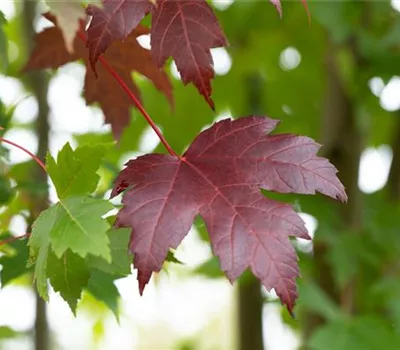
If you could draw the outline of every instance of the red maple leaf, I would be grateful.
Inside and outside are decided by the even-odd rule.
[[[210,6],[203,0],[184,0],[180,1],[170,0],[158,0],[156,5],[152,9],[152,23],[151,38],[152,54],[159,67],[163,66],[169,56],[172,56],[181,75],[181,79],[185,85],[192,82],[204,97],[210,106],[214,109],[214,103],[211,98],[211,81],[214,77],[213,62],[210,49],[227,45],[227,41],[217,20]]]
[[[116,226],[132,228],[130,251],[135,254],[134,264],[138,272],[139,289],[142,293],[152,274],[160,270],[170,248],[176,248],[188,232],[196,215],[200,214],[206,223],[214,254],[219,256],[221,267],[232,283],[249,267],[268,290],[274,287],[282,302],[292,311],[297,295],[296,278],[299,274],[296,254],[288,238],[292,236],[310,239],[302,220],[289,205],[271,200],[261,194],[260,188],[287,193],[313,194],[317,191],[342,201],[348,200],[342,185],[336,175],[337,171],[328,160],[317,156],[320,145],[309,138],[289,134],[265,135],[274,129],[278,121],[263,117],[252,116],[233,121],[228,119],[215,124],[197,137],[183,156],[179,158],[170,155],[150,154],[129,161],[116,180],[112,194],[114,196],[126,189],[123,200],[123,207],[117,215]]]
[[[93,70],[98,57],[107,50],[107,49],[114,41],[123,40],[136,28],[144,17],[150,10],[151,4],[149,0],[102,0],[103,6],[102,8],[91,5],[87,8],[87,13],[92,16],[92,20],[88,29],[88,43],[90,60]]]
[[[58,25],[44,30],[35,37],[36,45],[24,70],[42,69],[49,68],[55,69],[67,63],[83,59],[87,68],[86,72],[84,90],[84,98],[88,104],[98,103],[103,111],[106,121],[111,124],[114,136],[118,139],[130,120],[130,108],[134,105],[126,94],[122,93],[119,85],[103,67],[99,67],[96,76],[90,68],[88,52],[83,41],[76,37],[74,43],[74,54],[70,53],[66,50],[61,30]],[[140,92],[131,77],[131,72],[136,71],[149,78],[156,87],[165,94],[171,103],[173,103],[172,92],[172,86],[166,73],[154,64],[149,51],[140,46],[136,39],[140,35],[148,34],[150,30],[140,25],[122,42],[115,43],[105,55],[108,62],[140,100]],[[49,14],[44,14],[47,19],[56,24],[55,18]],[[84,27],[82,23],[81,32]]]
[[[151,5],[148,0],[104,0],[104,8],[100,9],[94,6],[89,7],[88,13],[93,16],[88,32],[88,44],[90,51],[90,60],[93,68],[100,54],[104,52],[115,40],[122,40],[134,29],[151,8],[152,16],[151,41],[151,49],[152,55],[159,67],[163,67],[166,61],[170,55],[174,59],[184,84],[193,83],[204,97],[210,106],[214,109],[214,103],[211,98],[211,81],[214,77],[213,62],[210,49],[227,45],[227,41],[218,22],[211,8],[205,0],[157,0],[156,5]]]

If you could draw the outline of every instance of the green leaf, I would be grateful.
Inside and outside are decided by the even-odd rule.
[[[323,350],[335,350],[339,349],[344,350],[357,349],[361,349],[356,337],[352,333],[350,324],[339,322],[334,322],[329,324],[318,329],[313,335],[310,341],[310,348],[314,350],[320,349]]]
[[[311,11],[315,20],[323,25],[331,34],[334,41],[340,43],[344,41],[351,33],[351,22],[349,19],[350,15],[349,6],[345,2],[339,1],[341,2],[311,2],[310,7]]]
[[[38,249],[48,245],[50,239],[52,249],[59,258],[69,249],[84,258],[89,254],[102,257],[108,261],[112,261],[107,233],[110,225],[101,216],[113,209],[112,204],[104,200],[87,197],[70,197],[43,211],[33,225],[31,241],[44,240],[41,244],[33,243]]]
[[[18,336],[19,332],[18,332],[7,326],[0,326],[0,340],[9,339],[14,338]]]
[[[347,283],[365,268],[372,269],[372,268],[379,269],[381,264],[381,260],[379,256],[380,252],[376,245],[372,242],[366,234],[361,241],[359,236],[350,231],[344,230],[342,231],[336,230],[335,234],[331,233],[329,239],[331,243],[326,259],[331,264],[337,284],[343,289]]]
[[[89,256],[89,266],[110,274],[122,277],[129,275],[131,270],[130,267],[132,263],[132,255],[128,251],[128,246],[130,237],[130,233],[131,229],[125,228],[119,229],[112,229],[108,232],[108,236],[110,241],[111,258],[111,262],[108,262],[102,258],[94,256]]]
[[[167,262],[170,262],[178,264],[184,264],[181,261],[177,259],[172,251],[168,251],[168,253],[166,259]]]
[[[1,168],[2,166],[0,162],[0,206],[2,205],[6,205],[7,203],[11,198],[13,194],[11,187],[11,184],[8,178],[5,176],[1,174]]]
[[[8,40],[6,35],[4,31],[4,27],[7,22],[5,18],[3,13],[0,11],[0,65],[4,70],[7,69],[8,65]]]
[[[13,115],[15,108],[13,107],[8,107],[0,100],[0,125],[3,129],[4,130],[0,129],[0,136],[4,135],[11,122],[11,119]],[[1,174],[3,172],[1,168],[5,166],[1,162],[2,159],[9,160],[9,151],[7,147],[6,149],[2,143],[0,143],[0,172]],[[1,54],[1,48],[0,46],[0,56]],[[0,27],[0,34],[1,32],[1,25]]]
[[[62,297],[69,305],[75,315],[76,311],[77,303],[81,296],[83,288],[87,286],[90,275],[85,259],[84,259],[68,250],[67,250],[60,259],[52,252],[49,253],[46,269],[47,275],[53,288],[57,292],[59,292]]]
[[[211,278],[220,278],[224,276],[222,270],[221,272],[220,264],[218,258],[217,258],[213,256],[213,257],[198,267],[195,271],[195,273]]]
[[[397,350],[400,343],[399,334],[394,331],[394,329],[387,325],[384,320],[376,317],[368,316],[360,316],[344,322],[340,321],[331,322],[317,329],[311,338],[309,345],[311,349],[320,350],[351,350],[358,349],[379,350],[383,348],[386,350]]]
[[[298,303],[299,307],[301,305],[321,316],[329,320],[333,320],[344,319],[340,309],[329,297],[319,286],[308,280],[300,280],[299,283],[299,293],[300,297]]]
[[[41,213],[33,225],[33,229],[28,244],[30,248],[30,253],[31,263],[34,262],[35,263],[34,274],[34,279],[36,283],[38,294],[46,301],[48,301],[48,293],[46,269],[48,254],[49,253],[50,239],[48,232],[40,229],[42,226],[47,227],[45,226],[51,227],[55,225],[56,220],[55,216],[46,218],[46,214],[47,212],[53,208],[51,208]],[[40,228],[37,231],[35,227],[36,226]]]
[[[0,258],[0,264],[3,268],[1,272],[1,284],[3,288],[5,286],[13,280],[29,272],[32,269],[26,267],[29,256],[29,251],[26,240],[16,240],[9,244],[13,248],[11,254],[2,256]],[[2,236],[2,239],[4,239],[12,236]]]
[[[90,279],[88,284],[87,289],[92,295],[100,301],[104,302],[104,304],[108,306],[118,320],[119,320],[118,304],[118,300],[120,296],[119,292],[114,283],[115,278],[109,274],[102,271],[96,269],[92,269],[90,275]]]
[[[73,150],[68,142],[58,154],[56,163],[55,159],[48,154],[46,159],[48,172],[57,190],[58,197],[62,199],[68,196],[91,194],[96,188],[100,177],[95,173],[99,168],[104,157],[107,152],[113,144],[112,143],[100,144],[93,146],[86,145]]]

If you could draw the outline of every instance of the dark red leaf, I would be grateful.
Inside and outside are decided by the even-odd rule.
[[[128,188],[124,196],[123,207],[117,215],[117,226],[132,228],[130,249],[135,255],[134,265],[138,272],[139,287],[141,294],[152,273],[160,270],[170,248],[176,248],[188,232],[196,215],[200,214],[206,223],[214,254],[219,257],[222,269],[233,283],[248,266],[268,290],[274,287],[282,302],[292,311],[297,295],[295,279],[299,274],[296,254],[288,238],[292,236],[309,239],[304,223],[289,205],[268,199],[261,194],[260,187],[281,192],[310,193],[320,192],[343,201],[347,200],[344,188],[336,176],[336,170],[326,159],[315,156],[320,146],[308,138],[291,135],[265,135],[275,128],[277,121],[268,118],[251,116],[233,121],[225,120],[214,125],[197,137],[182,158],[158,154],[147,155],[128,162],[116,180],[112,194],[114,196]]]
[[[158,0],[156,6],[152,7],[152,21],[151,38],[152,54],[160,68],[164,65],[169,56],[172,56],[181,75],[182,80],[185,85],[192,82],[214,110],[214,104],[211,98],[211,81],[214,77],[213,62],[210,49],[227,45],[227,41],[217,20],[211,8],[205,0],[184,0],[180,1],[170,0]]]
[[[149,11],[151,4],[149,0],[103,0],[103,9],[92,5],[88,7],[87,13],[92,16],[92,20],[88,29],[88,42],[90,62],[93,69],[99,56],[106,51],[109,46],[115,41],[124,39],[138,26],[140,22]]]
[[[87,104],[98,103],[103,111],[106,121],[111,124],[114,136],[118,139],[130,120],[130,108],[134,106],[128,96],[122,92],[120,86],[101,65],[97,71],[98,77],[91,71],[87,48],[79,38],[75,38],[74,45],[74,53],[70,54],[66,49],[60,28],[56,26],[44,30],[36,36],[36,46],[24,70],[42,69],[49,68],[55,69],[67,63],[83,59],[87,67],[85,80],[84,95]],[[116,43],[106,52],[105,57],[108,62],[140,100],[140,92],[131,77],[131,72],[136,71],[149,78],[156,87],[165,94],[172,106],[173,102],[172,93],[172,86],[166,73],[155,65],[149,51],[141,47],[135,38],[141,35],[148,34],[150,30],[140,25],[127,37],[125,41]],[[55,23],[55,18],[47,13],[46,18]],[[81,29],[83,32],[83,23]]]

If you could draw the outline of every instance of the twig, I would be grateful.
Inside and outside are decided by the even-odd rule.
[[[31,233],[26,233],[26,234],[18,236],[11,237],[2,241],[0,241],[0,246],[2,246],[13,242],[17,240],[26,238],[30,237]]]
[[[47,174],[47,170],[46,167],[42,161],[34,154],[22,146],[19,145],[9,140],[0,137],[0,142],[3,142],[11,145],[21,150],[30,156]]]

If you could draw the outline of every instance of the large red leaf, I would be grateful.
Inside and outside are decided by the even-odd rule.
[[[151,4],[149,0],[103,0],[103,7],[101,8],[92,5],[88,7],[87,13],[92,16],[92,20],[88,29],[88,42],[90,61],[93,69],[96,62],[99,56],[106,51],[109,46],[115,41],[124,39],[138,26],[140,22],[149,11]]]
[[[157,63],[160,67],[164,65],[169,56],[172,56],[181,75],[182,80],[185,85],[192,82],[214,110],[214,103],[211,98],[211,81],[214,77],[213,62],[210,49],[227,45],[227,41],[218,22],[211,8],[205,0],[158,0],[157,5],[152,8],[152,21],[151,38],[152,54]]]
[[[130,249],[135,255],[134,264],[138,272],[139,287],[141,294],[153,273],[160,270],[170,248],[176,248],[188,232],[196,215],[200,214],[206,223],[214,254],[219,257],[222,269],[233,283],[248,266],[268,290],[274,287],[282,302],[292,311],[297,295],[295,279],[299,274],[296,254],[288,238],[292,236],[309,239],[304,223],[289,205],[268,199],[261,194],[260,187],[280,192],[309,193],[320,192],[343,201],[347,200],[344,188],[336,176],[337,170],[327,160],[316,155],[320,146],[310,139],[291,135],[265,135],[275,128],[277,121],[263,117],[252,116],[233,121],[229,120],[221,121],[199,135],[181,158],[158,154],[147,155],[129,161],[116,180],[112,194],[114,196],[128,188],[123,199],[124,206],[117,215],[117,226],[132,228]]]
[[[42,69],[49,68],[55,69],[67,63],[83,59],[87,68],[85,80],[84,95],[87,104],[98,103],[103,111],[106,121],[111,124],[114,136],[118,139],[130,120],[130,108],[134,106],[128,96],[121,92],[120,86],[102,66],[97,70],[97,78],[90,68],[88,51],[83,42],[76,36],[74,43],[74,54],[70,53],[66,50],[60,27],[56,26],[44,30],[35,37],[36,45],[24,70]],[[131,78],[132,71],[136,71],[149,78],[156,87],[165,94],[172,105],[172,86],[166,73],[155,65],[149,51],[141,47],[135,38],[141,35],[148,34],[150,30],[140,25],[122,42],[115,43],[104,55],[108,62],[140,100],[139,90]],[[53,16],[48,14],[44,16],[54,23],[56,22]]]

